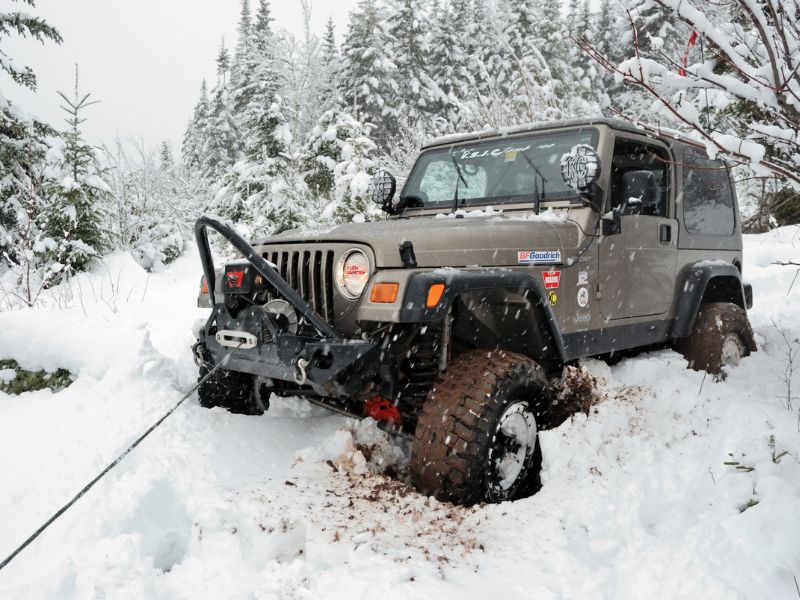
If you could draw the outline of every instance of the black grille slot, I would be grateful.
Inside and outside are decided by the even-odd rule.
[[[264,258],[275,264],[280,275],[303,299],[307,301],[318,314],[330,322],[334,321],[333,298],[333,266],[334,252],[321,250],[305,250],[303,251],[278,251],[264,254]],[[270,293],[270,298],[275,297]]]

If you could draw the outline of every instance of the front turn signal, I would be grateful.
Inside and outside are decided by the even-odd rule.
[[[427,298],[426,305],[429,308],[435,308],[439,303],[442,297],[445,290],[445,285],[440,283],[438,284],[434,284],[430,286]]]
[[[397,298],[399,290],[399,283],[379,283],[381,282],[373,284],[370,295],[370,301],[374,303],[394,303]]]

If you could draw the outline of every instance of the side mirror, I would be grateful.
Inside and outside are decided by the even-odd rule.
[[[592,147],[586,144],[577,144],[561,157],[561,169],[562,177],[567,184],[576,191],[582,194],[587,194],[594,183],[598,180],[601,170],[601,164],[599,155]]]
[[[372,178],[370,185],[370,193],[372,201],[382,206],[382,208],[388,212],[393,211],[392,201],[396,192],[396,180],[392,174],[385,170],[379,170]]]
[[[655,176],[652,171],[644,170],[627,171],[623,174],[621,185],[623,202],[622,203],[623,211],[627,214],[654,214],[652,211],[656,208],[657,194]]]

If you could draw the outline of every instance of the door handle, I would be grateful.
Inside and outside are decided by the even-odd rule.
[[[672,240],[671,235],[671,224],[662,223],[659,227],[659,241],[664,244],[671,243]]]

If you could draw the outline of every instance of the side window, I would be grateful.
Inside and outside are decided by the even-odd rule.
[[[724,162],[717,160],[710,160],[703,151],[688,147],[684,156],[683,206],[685,227],[689,233],[711,235],[729,235],[734,231],[735,223],[733,193],[728,170]]]
[[[427,202],[452,202],[457,178],[457,171],[451,160],[431,162],[427,167],[420,182],[420,191],[423,196],[422,201]],[[464,165],[462,169],[462,174],[467,183],[466,187],[462,182],[459,187],[459,199],[481,198],[485,195],[487,178],[485,170],[481,167]]]
[[[611,209],[621,208],[624,215],[643,215],[666,217],[668,213],[669,185],[670,181],[669,160],[667,153],[661,148],[637,141],[618,138],[615,143],[613,159],[611,167]]]

